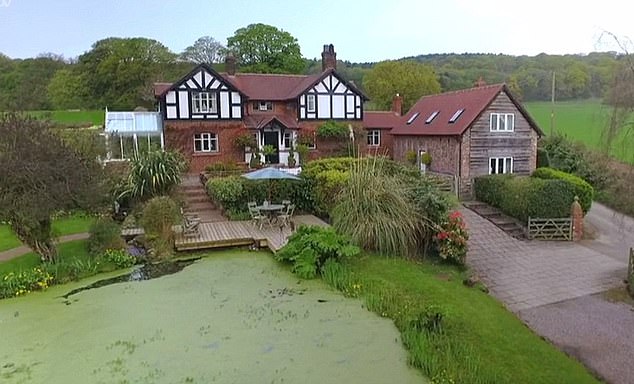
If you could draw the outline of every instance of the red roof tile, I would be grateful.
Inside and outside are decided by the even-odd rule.
[[[434,95],[424,96],[413,106],[391,133],[395,135],[462,135],[470,126],[495,98],[499,93],[506,89],[504,84],[496,84]],[[453,124],[449,122],[453,115],[462,108],[464,110]],[[425,123],[435,111],[439,112],[430,123]]]
[[[363,117],[363,127],[367,129],[391,129],[397,126],[401,118],[398,114],[392,111],[365,111]]]
[[[171,88],[172,84],[173,83],[154,83],[153,88],[155,97],[157,97],[161,95],[170,88]]]
[[[248,115],[243,118],[245,124],[247,128],[256,129],[262,128],[274,120],[276,120],[287,128],[292,129],[298,129],[299,127],[297,120],[284,115],[274,115],[266,114],[268,115],[260,114],[261,115],[255,114],[257,115]]]
[[[320,78],[321,74],[308,76],[304,75],[268,74],[260,74],[238,73],[234,75],[229,75],[223,72],[222,77],[228,81],[245,94],[252,100],[287,100],[295,97],[309,86]]]

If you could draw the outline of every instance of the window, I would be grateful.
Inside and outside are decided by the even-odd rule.
[[[192,113],[198,114],[207,113],[217,113],[217,94],[208,92],[196,92],[192,94]]]
[[[256,102],[255,108],[260,111],[269,111],[273,110],[273,106],[272,102],[268,101],[261,101],[257,103]]]
[[[456,121],[461,115],[464,111],[464,109],[458,109],[452,116],[448,122],[451,123],[455,123]]]
[[[489,174],[500,174],[513,173],[513,157],[494,157],[488,159],[490,164],[489,169]]]
[[[284,148],[288,149],[291,147],[292,139],[292,133],[290,132],[284,132],[283,137],[283,143],[282,143]]]
[[[514,132],[514,114],[510,113],[491,113],[490,118],[490,132]]]
[[[438,109],[437,111],[435,111],[427,118],[425,122],[426,124],[430,124],[435,118],[439,113]]]
[[[419,112],[414,113],[407,121],[406,124],[409,125],[413,123],[415,119],[419,116]]]
[[[369,130],[367,134],[367,142],[368,146],[380,146],[380,130]]]
[[[202,133],[194,135],[194,152],[218,152],[218,139],[217,134],[213,133]]]
[[[316,110],[316,97],[314,94],[311,94],[307,95],[307,104],[306,102],[307,108],[307,112],[315,112]]]

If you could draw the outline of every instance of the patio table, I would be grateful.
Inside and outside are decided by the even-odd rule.
[[[277,219],[277,217],[276,213],[277,213],[285,208],[286,207],[282,204],[270,204],[266,205],[260,205],[255,208],[259,210],[268,216],[271,221],[272,222]]]

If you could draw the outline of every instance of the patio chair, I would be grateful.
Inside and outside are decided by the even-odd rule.
[[[258,225],[260,230],[266,222],[270,227],[272,225],[270,219],[267,215],[262,213],[258,208],[257,210],[257,205],[252,205],[249,202],[248,207],[249,213],[251,217],[251,222],[254,226]]]
[[[291,203],[291,201],[289,200],[282,200],[282,206],[283,204],[286,209]]]
[[[200,219],[197,215],[193,214],[185,213],[181,207],[181,213],[183,218],[182,227],[182,232],[183,236],[197,236],[199,233]]]
[[[289,225],[293,215],[294,214],[295,206],[294,204],[289,204],[287,207],[285,212],[277,216],[278,222],[280,223],[280,227],[281,227]]]

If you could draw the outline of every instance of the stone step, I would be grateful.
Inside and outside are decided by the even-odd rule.
[[[501,214],[493,216],[487,216],[488,219],[495,224],[501,227],[502,226],[518,227],[517,223],[512,219]]]
[[[184,197],[184,199],[185,203],[189,205],[192,204],[209,202],[209,203],[213,204],[207,195],[205,193],[205,195],[186,197]]]
[[[211,201],[207,200],[208,201],[198,202],[187,203],[183,211],[195,213],[199,211],[202,211],[217,210],[217,208]]]

